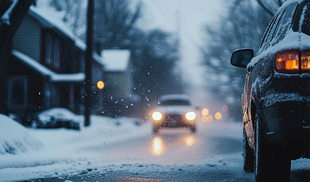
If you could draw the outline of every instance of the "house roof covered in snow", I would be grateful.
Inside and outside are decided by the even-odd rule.
[[[54,72],[43,65],[39,63],[30,57],[16,50],[13,50],[12,53],[17,59],[26,65],[30,67],[37,72],[43,76],[45,76],[49,78],[51,82],[81,82],[85,80],[85,74],[83,73],[62,74],[59,74]]]
[[[36,6],[31,6],[28,14],[35,18],[40,22],[46,26],[52,28],[53,28],[59,31],[73,40],[79,39],[73,33],[63,20],[65,13],[64,11],[58,11],[54,8],[49,6],[49,1],[39,1],[40,3]]]
[[[125,50],[116,49],[112,50],[105,50],[101,52],[102,60],[103,58],[102,62],[103,62],[105,66],[105,70],[108,72],[124,72],[128,67],[130,59],[130,52],[129,50]]]
[[[65,12],[63,11],[58,11],[53,7],[49,6],[50,2],[49,0],[46,0],[42,1],[37,1],[37,5],[35,6],[31,6],[30,8],[29,15],[33,17],[45,26],[51,28],[52,28],[60,32],[69,38],[73,41],[74,41],[76,47],[83,51],[85,51],[87,46],[86,46],[85,42],[76,36],[71,30],[67,24],[63,21],[63,17],[65,16]],[[101,60],[101,58],[98,54],[94,53],[93,55],[93,59],[97,62],[103,66],[104,66]]]

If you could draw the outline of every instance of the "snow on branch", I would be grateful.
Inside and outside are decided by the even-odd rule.
[[[16,7],[17,3],[19,0],[13,0],[12,4],[10,6],[7,10],[3,15],[1,18],[0,22],[0,26],[3,24],[10,25],[10,21],[12,12],[15,7]]]

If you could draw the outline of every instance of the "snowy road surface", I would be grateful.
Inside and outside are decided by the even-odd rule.
[[[49,138],[55,145],[61,152],[54,156],[55,151],[47,155],[36,157],[30,156],[31,160],[13,164],[10,169],[0,165],[0,179],[11,180],[37,179],[37,181],[154,181],[253,181],[253,175],[242,172],[242,131],[240,123],[220,121],[212,123],[199,124],[198,132],[194,134],[185,129],[161,129],[158,135],[151,134],[151,127],[150,123],[139,126],[127,123],[119,126],[115,125],[111,126],[94,124],[93,128],[86,129],[78,135],[74,134],[70,137],[61,133],[67,131],[55,131],[50,133],[34,131],[30,132],[35,136],[39,136],[43,138]],[[308,181],[310,178],[310,172],[309,161],[304,159],[292,162],[292,181]],[[72,153],[60,147],[67,147],[54,137],[63,137]],[[52,135],[55,139],[50,139]]]

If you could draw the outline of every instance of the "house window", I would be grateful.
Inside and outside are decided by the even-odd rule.
[[[53,36],[49,33],[46,33],[46,42],[45,59],[45,63],[50,66],[57,68],[61,67],[60,66],[61,52],[61,41],[57,37]]]
[[[28,95],[28,91],[27,78],[26,78],[22,76],[15,76],[17,77],[12,77],[8,79],[8,99],[9,105],[25,106],[27,105]]]

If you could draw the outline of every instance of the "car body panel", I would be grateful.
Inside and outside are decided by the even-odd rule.
[[[254,140],[255,132],[255,115],[258,114],[266,126],[266,133],[270,138],[270,143],[282,145],[293,146],[297,149],[291,152],[292,158],[297,158],[301,156],[303,152],[310,153],[309,144],[310,137],[308,128],[310,115],[310,73],[304,73],[290,74],[277,72],[275,68],[275,58],[277,53],[282,51],[295,50],[299,51],[310,50],[310,36],[303,33],[300,30],[294,31],[293,24],[302,19],[302,15],[298,17],[298,13],[293,14],[288,11],[304,12],[305,3],[310,3],[309,1],[299,1],[301,2],[294,2],[283,7],[278,11],[267,30],[264,36],[260,49],[256,55],[247,66],[247,74],[245,80],[244,91],[242,100],[243,120],[248,142],[251,148],[255,150],[255,144]],[[280,35],[281,26],[277,32],[277,24],[287,18],[285,12],[292,16],[290,21],[283,25],[291,28],[286,29],[285,35]],[[276,40],[278,35],[283,38],[280,40]],[[274,37],[268,38],[271,33]],[[296,136],[298,136],[298,142],[296,142]],[[277,33],[272,33],[273,31]]]

